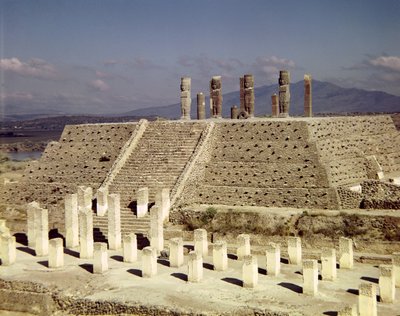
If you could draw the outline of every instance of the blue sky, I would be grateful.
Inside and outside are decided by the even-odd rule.
[[[384,91],[400,96],[400,0],[334,0],[297,1],[175,0],[95,0],[0,0],[1,41],[0,56],[1,87],[0,98],[3,111],[49,108],[59,111],[90,113],[115,113],[148,106],[166,105],[179,102],[179,81],[181,76],[192,76],[192,96],[201,91],[208,93],[208,81],[212,75],[222,75],[224,93],[239,89],[239,76],[247,73],[254,74],[256,87],[276,83],[280,68],[291,70],[292,82],[300,81],[305,73],[310,73],[314,79],[328,81],[342,86]]]

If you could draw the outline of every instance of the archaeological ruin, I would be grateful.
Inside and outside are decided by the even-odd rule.
[[[214,75],[209,83],[210,112],[207,120],[205,94],[197,92],[197,119],[191,117],[191,78],[182,76],[180,86],[181,120],[163,120],[66,126],[58,142],[49,143],[40,160],[32,162],[19,182],[8,183],[1,194],[1,202],[10,212],[9,217],[0,220],[1,261],[0,272],[0,309],[46,314],[63,311],[73,314],[98,314],[193,315],[199,312],[220,314],[237,310],[242,314],[258,311],[260,315],[292,315],[293,310],[308,315],[334,310],[339,315],[388,315],[400,310],[399,284],[400,280],[400,239],[396,241],[400,222],[400,134],[389,115],[361,116],[313,117],[311,75],[304,75],[304,117],[290,117],[290,75],[288,71],[280,71],[278,92],[265,101],[271,109],[271,117],[254,117],[254,76],[247,74],[240,78],[240,108],[230,103],[231,118],[222,118],[222,78]],[[368,220],[376,231],[376,247],[370,239],[355,241],[356,233],[365,234]],[[136,293],[139,288],[145,298],[128,299],[123,293]],[[69,289],[77,290],[82,282],[88,282],[88,288],[71,295]],[[339,216],[347,225],[343,231],[335,229]],[[155,294],[158,290],[170,293],[172,301]],[[18,209],[24,212],[22,220],[11,216]],[[36,299],[31,306],[24,306],[23,298],[31,300]],[[48,271],[55,279],[51,280],[38,271]],[[301,224],[308,227],[294,231],[292,226]],[[394,241],[386,243],[376,252],[382,240]],[[66,286],[62,281],[70,277],[72,282]],[[312,239],[314,233],[324,237]],[[385,228],[392,227],[391,236]],[[368,253],[368,245],[375,248]]]

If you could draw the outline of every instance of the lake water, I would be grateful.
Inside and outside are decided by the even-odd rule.
[[[7,154],[11,160],[16,161],[21,161],[34,159],[38,159],[41,157],[42,153],[42,151],[35,151],[31,152],[11,152],[7,153]]]

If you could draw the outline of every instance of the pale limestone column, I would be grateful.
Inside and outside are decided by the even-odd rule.
[[[242,275],[243,279],[243,287],[248,288],[253,288],[257,286],[258,280],[258,266],[257,257],[250,255],[243,257]]]
[[[61,238],[54,238],[56,239],[51,239],[49,242],[49,260],[48,262],[49,268],[59,268],[64,266],[64,256],[63,239]]]
[[[93,242],[94,244],[93,235],[93,213],[91,209],[85,210],[79,210],[79,224],[80,246],[80,258],[88,259],[93,258]]]
[[[194,243],[195,241],[194,250],[199,253],[203,256],[203,257],[208,255],[208,248],[207,231],[204,229],[198,229],[194,230]]]
[[[302,253],[301,238],[299,237],[288,237],[288,250],[289,260],[290,264],[299,265],[301,265],[302,261]]]
[[[93,191],[91,187],[82,186],[78,186],[77,196],[78,202],[78,209],[79,211],[82,210],[92,209],[92,205]]]
[[[145,216],[148,212],[149,194],[147,186],[142,188],[139,188],[137,192],[137,217],[140,218]]]
[[[392,254],[392,258],[393,272],[395,279],[395,286],[398,288],[400,288],[400,252],[396,252]]]
[[[217,241],[213,246],[213,262],[214,270],[219,271],[225,271],[228,267],[227,245],[225,241]]]
[[[169,221],[170,200],[170,190],[168,188],[164,188],[157,190],[157,191],[155,199],[155,205],[159,207],[161,209],[163,222],[164,220]]]
[[[237,242],[238,246],[237,251],[237,258],[238,260],[242,260],[244,256],[246,256],[251,255],[250,236],[247,234],[241,234],[237,236]]]
[[[353,267],[353,243],[352,239],[343,237],[340,237],[339,242],[340,259],[339,260],[340,268],[343,269],[352,269]]]
[[[359,286],[359,295],[358,304],[359,316],[377,316],[377,306],[376,289],[376,285],[371,283],[361,283]]]
[[[395,283],[393,267],[392,265],[381,265],[379,266],[380,272],[379,281],[379,285],[381,301],[384,303],[393,303],[395,299]]]
[[[315,296],[318,292],[318,264],[317,260],[303,260],[303,294]]]
[[[120,207],[120,194],[109,194],[108,197],[108,241],[110,250],[117,250],[121,248],[121,225],[120,212],[121,214]]]
[[[35,248],[36,256],[42,257],[43,256],[47,256],[48,254],[49,241],[48,234],[49,233],[48,226],[48,209],[37,208],[34,215],[35,221],[35,228],[34,226],[35,234]]]
[[[0,255],[3,267],[4,266],[8,266],[14,264],[16,260],[16,240],[15,236],[8,236],[4,234],[4,235],[0,236]]]
[[[40,208],[39,204],[35,201],[30,203],[27,206],[27,230],[28,246],[32,248],[36,247],[35,246],[35,211]]]
[[[150,209],[150,215],[151,219],[150,224],[150,246],[154,248],[158,253],[162,251],[164,248],[163,228],[163,224],[162,213],[161,208],[160,208],[155,205]]]
[[[266,254],[267,268],[267,274],[275,276],[279,275],[280,271],[280,265],[281,267],[280,260],[280,245],[275,243],[270,242],[267,246]]]
[[[183,242],[182,238],[171,238],[169,242],[169,246],[170,252],[169,257],[170,267],[179,267],[183,265],[184,261],[184,257]]]
[[[6,220],[4,219],[0,219],[0,237],[3,236],[8,237],[6,236],[11,236],[10,231],[11,230],[7,227],[6,222]]]
[[[124,236],[123,241],[123,261],[126,262],[131,263],[137,261],[137,237],[135,233],[131,233],[129,234]]]
[[[192,251],[189,253],[188,264],[188,281],[191,282],[199,282],[202,280],[203,276],[203,261],[202,254],[196,251]]]
[[[98,217],[99,216],[104,216],[106,213],[108,209],[108,189],[102,187],[97,190],[97,201],[96,208]]]
[[[321,275],[323,280],[326,280],[333,281],[337,278],[336,261],[336,250],[332,248],[324,248],[322,249],[321,258]]]
[[[347,306],[343,308],[339,311],[338,312],[338,316],[358,316],[357,305],[353,305],[351,306]]]
[[[157,251],[155,248],[149,247],[144,247],[142,251],[142,277],[146,278],[150,278],[155,275],[157,274]]]
[[[66,248],[74,248],[79,246],[79,226],[78,205],[77,194],[67,194],[64,201],[65,203],[65,220],[66,242]]]
[[[107,271],[108,271],[108,258],[107,247],[107,243],[95,242],[94,245],[94,252],[93,269],[93,273],[97,274],[101,274]]]

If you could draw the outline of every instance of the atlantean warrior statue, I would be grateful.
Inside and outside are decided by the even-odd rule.
[[[307,117],[312,117],[312,80],[311,75],[307,74],[305,74],[304,77],[304,116]]]
[[[181,83],[180,87],[181,91],[181,119],[190,120],[191,100],[191,91],[190,93],[191,85],[191,78],[189,77],[182,77],[181,79]]]
[[[221,76],[213,76],[210,82],[210,105],[211,117],[216,118],[221,118],[222,116],[222,89]]]
[[[288,71],[282,70],[284,71],[280,71],[279,84],[279,109],[280,117],[288,117],[289,115],[290,101],[290,74]]]
[[[241,103],[241,107],[240,112],[246,111],[246,116],[250,117],[254,117],[254,79],[252,75],[248,74],[249,75],[244,75],[244,77],[240,78],[240,89]]]

